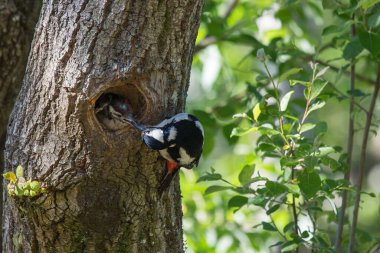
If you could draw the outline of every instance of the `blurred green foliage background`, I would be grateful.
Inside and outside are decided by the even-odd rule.
[[[270,57],[269,67],[271,72],[275,77],[289,69],[297,67],[307,69],[310,61],[318,62],[322,66],[330,65],[330,69],[325,78],[336,85],[327,87],[325,95],[332,93],[341,95],[330,99],[328,103],[313,119],[328,122],[328,131],[325,137],[325,143],[346,147],[347,136],[349,75],[348,74],[350,60],[353,56],[357,58],[357,98],[364,106],[368,105],[376,74],[376,64],[371,58],[372,52],[364,49],[357,43],[352,43],[348,51],[350,25],[346,25],[345,12],[337,13],[337,8],[345,4],[349,7],[350,1],[290,0],[275,1],[269,0],[206,0],[197,39],[186,111],[194,113],[204,125],[206,138],[203,157],[197,169],[181,172],[181,187],[183,198],[183,225],[187,252],[206,253],[240,252],[244,253],[259,252],[278,252],[277,247],[269,248],[278,239],[260,227],[254,227],[268,218],[262,210],[252,205],[245,206],[237,211],[229,207],[229,201],[234,193],[227,190],[205,195],[209,183],[201,182],[197,183],[197,179],[212,168],[233,184],[238,184],[238,176],[244,165],[254,163],[262,175],[275,180],[277,175],[278,163],[276,159],[261,159],[259,154],[255,153],[257,134],[252,134],[239,138],[230,136],[232,129],[241,123],[237,120],[232,118],[233,114],[250,111],[257,102],[252,88],[267,85],[261,78],[264,72],[263,66],[256,58],[257,49],[263,48]],[[367,165],[367,178],[365,191],[374,192],[376,196],[363,195],[364,204],[360,214],[359,227],[363,237],[380,238],[380,217],[379,202],[380,184],[374,178],[380,177],[380,139],[372,134]],[[361,1],[361,12],[368,17],[365,24],[375,30],[380,23],[378,1]],[[354,170],[352,178],[356,177],[355,168],[358,162],[361,133],[365,116],[356,112],[356,126],[357,132],[354,151],[353,166]],[[287,210],[279,210],[273,217],[280,227],[289,222],[291,215]],[[333,240],[335,224],[329,223],[327,213],[323,229],[330,232]],[[342,174],[327,174],[326,177],[343,177]],[[297,79],[307,78],[308,73],[301,73]],[[331,212],[331,207],[327,204],[323,208]],[[379,120],[377,109],[374,122]],[[371,238],[367,238],[368,244],[372,243]]]

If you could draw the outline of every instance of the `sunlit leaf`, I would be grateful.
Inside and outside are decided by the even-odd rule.
[[[307,87],[310,86],[310,82],[309,81],[293,80],[289,80],[290,85],[293,86],[297,85],[299,84]]]
[[[294,92],[295,91],[290,91],[284,95],[281,100],[280,105],[280,110],[282,111],[286,111],[286,110],[288,106],[289,101],[291,97]]]
[[[312,123],[306,123],[302,125],[299,131],[301,133],[307,132],[308,131],[314,129],[316,125]]]
[[[14,172],[10,171],[8,172],[3,174],[3,177],[7,180],[13,183],[16,183],[17,177],[16,179],[16,174]]]
[[[323,90],[328,83],[327,81],[316,80],[314,83],[314,84],[311,90],[310,99],[315,99]]]
[[[307,114],[308,116],[311,112],[321,109],[326,104],[325,101],[319,101],[315,103],[310,106]]]
[[[319,147],[317,153],[316,151],[315,156],[320,157],[326,156],[332,153],[336,152],[336,150],[332,147]]]
[[[16,169],[16,174],[17,178],[23,177],[24,175],[24,170],[22,166],[20,165],[18,165]]]
[[[335,215],[337,215],[337,209],[335,203],[327,196],[325,196],[326,200],[328,201],[331,206],[333,210]]]
[[[315,77],[316,78],[318,78],[324,75],[330,67],[328,66],[324,68],[317,72],[317,73]]]
[[[258,129],[258,127],[252,127],[247,129],[239,128],[234,128],[232,131],[230,136],[232,137],[233,136],[242,136],[252,132],[256,132]]]
[[[360,2],[360,6],[365,10],[369,9],[371,7],[376,4],[380,2],[380,0],[361,0]]]
[[[253,111],[253,116],[255,121],[257,122],[260,115],[261,114],[260,103],[257,103],[254,108]]]

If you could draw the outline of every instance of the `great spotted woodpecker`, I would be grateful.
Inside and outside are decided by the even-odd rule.
[[[166,161],[164,168],[164,176],[158,189],[160,196],[169,185],[172,179],[181,167],[191,169],[198,164],[202,152],[204,139],[204,131],[202,125],[196,117],[190,114],[184,113],[180,113],[170,117],[166,118],[158,124],[153,126],[147,126],[137,123],[133,118],[129,107],[125,100],[120,96],[112,94],[98,105],[98,112],[102,111],[107,117],[107,121],[102,122],[110,128],[118,129],[126,123],[131,125],[141,132],[143,142],[150,148],[159,152]]]

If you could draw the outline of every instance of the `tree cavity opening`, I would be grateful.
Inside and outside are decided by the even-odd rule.
[[[145,114],[147,105],[145,97],[140,90],[138,90],[136,86],[131,84],[125,85],[112,87],[102,92],[95,102],[94,111],[97,119],[101,124],[105,128],[109,130],[119,130],[128,126],[112,116],[112,112],[109,110],[114,110],[114,109],[124,117],[132,116],[136,120],[142,120]]]

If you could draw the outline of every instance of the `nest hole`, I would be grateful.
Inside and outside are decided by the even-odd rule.
[[[124,116],[131,116],[137,121],[141,121],[143,118],[147,107],[147,103],[145,97],[140,90],[137,89],[135,85],[124,85],[122,86],[116,86],[108,89],[101,93],[96,101],[94,109],[97,120],[105,127],[110,130],[117,130],[126,127],[117,123],[121,123],[113,118],[109,111],[109,106],[111,106]]]

